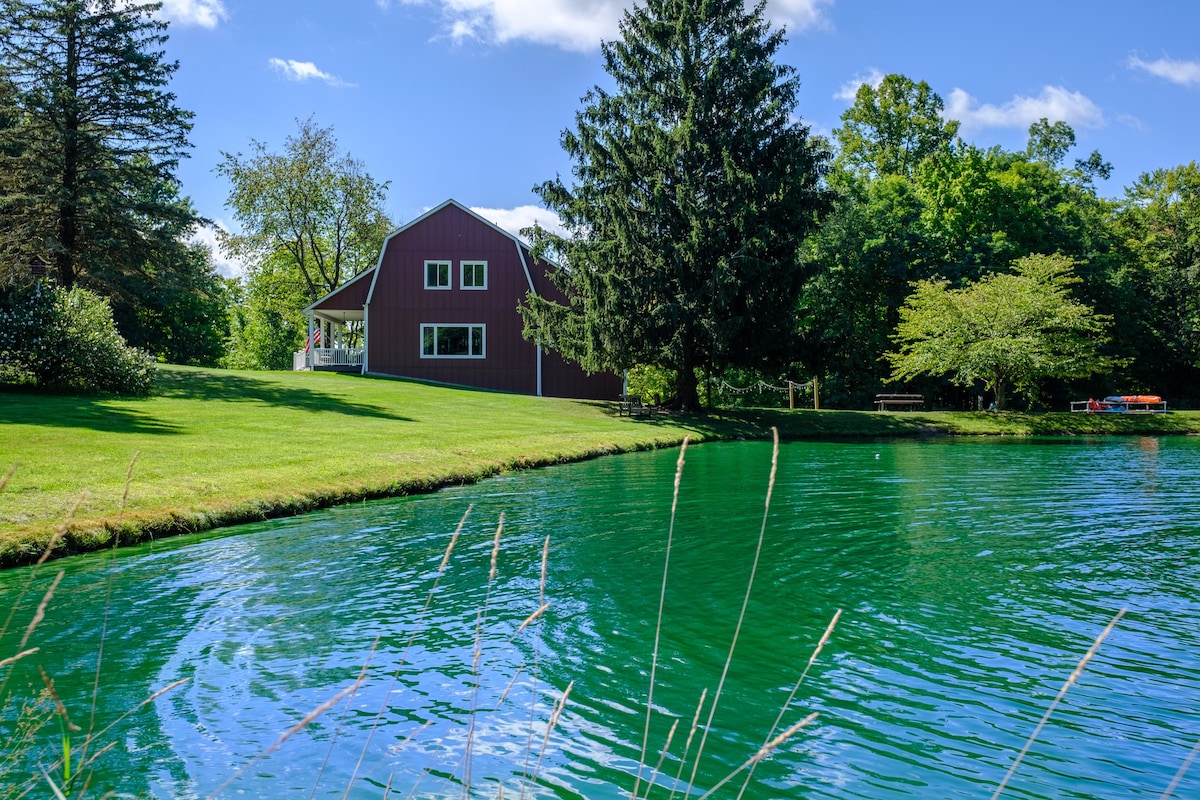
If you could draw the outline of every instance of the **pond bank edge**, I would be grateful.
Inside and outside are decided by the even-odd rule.
[[[928,438],[950,436],[966,438],[991,437],[1071,436],[1075,437],[1200,435],[1200,419],[1189,420],[1186,425],[1156,425],[1149,417],[1128,428],[1092,430],[1090,425],[1066,432],[1029,421],[1045,415],[1012,415],[1015,425],[985,430],[971,430],[946,419],[930,420],[927,415],[884,415],[906,417],[899,426],[887,425],[886,429],[818,430],[786,424],[795,412],[752,413],[719,412],[707,417],[679,419],[678,436],[656,427],[657,437],[627,446],[609,444],[553,456],[520,458],[504,464],[490,463],[428,478],[376,485],[313,490],[225,507],[212,507],[188,510],[164,509],[127,516],[60,525],[53,531],[35,528],[15,532],[11,539],[0,544],[0,569],[16,568],[46,561],[218,528],[289,517],[356,502],[433,493],[447,487],[469,485],[506,472],[582,462],[605,456],[676,447],[689,435],[694,443],[770,439],[769,422],[777,423],[782,441]],[[977,415],[960,412],[964,419]]]

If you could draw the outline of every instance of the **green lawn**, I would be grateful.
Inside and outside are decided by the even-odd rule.
[[[617,417],[614,404],[536,398],[324,373],[266,373],[162,367],[156,394],[148,398],[70,397],[0,391],[0,472],[16,468],[0,496],[0,566],[35,559],[78,501],[78,508],[57,555],[112,545],[115,532],[122,543],[311,509],[351,500],[427,490],[450,483],[474,480],[506,469],[575,460],[593,455],[678,443],[688,433],[695,439],[766,437],[774,424],[784,437],[912,435],[932,431],[973,434],[1200,433],[1200,413],[1127,418],[1061,414],[990,414],[748,411],[639,420]],[[136,455],[127,497],[122,508],[127,472]]]

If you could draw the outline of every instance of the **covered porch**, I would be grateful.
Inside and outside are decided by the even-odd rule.
[[[365,310],[360,308],[356,310],[306,309],[308,333],[304,349],[294,352],[293,369],[297,371],[309,370],[362,373],[365,348]]]

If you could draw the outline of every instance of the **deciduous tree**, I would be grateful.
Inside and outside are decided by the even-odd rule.
[[[903,381],[922,375],[949,375],[953,382],[967,387],[980,380],[995,396],[996,409],[1006,409],[1009,388],[1034,396],[1041,382],[1050,378],[1071,379],[1107,371],[1116,363],[1102,353],[1108,319],[1071,297],[1070,287],[1078,282],[1071,259],[1061,256],[1033,255],[1015,261],[1012,272],[997,272],[956,290],[944,280],[919,281],[900,311],[900,323],[893,340],[899,348],[885,355],[892,368],[892,381]]]
[[[959,125],[957,121],[943,119],[944,102],[925,81],[915,82],[903,75],[891,74],[884,77],[878,87],[865,83],[857,90],[854,104],[842,115],[842,126],[834,131],[839,146],[838,163],[851,171],[873,177],[892,175],[911,176],[917,165],[927,158],[945,150],[954,142]]]
[[[1116,220],[1130,257],[1120,276],[1132,300],[1128,307],[1127,330],[1133,335],[1131,344],[1139,354],[1134,373],[1148,390],[1194,401],[1200,400],[1200,168],[1193,162],[1173,168],[1156,170],[1142,175],[1126,192],[1126,199]]]
[[[624,15],[620,38],[603,46],[604,65],[616,88],[593,88],[562,143],[574,164],[574,185],[555,178],[534,189],[571,233],[563,238],[535,229],[535,247],[558,254],[564,263],[553,277],[570,299],[566,305],[530,296],[523,310],[527,335],[593,371],[649,364],[675,371],[678,403],[689,410],[698,406],[697,369],[770,368],[794,360],[797,337],[796,303],[806,272],[797,250],[826,201],[818,180],[825,168],[826,152],[809,140],[808,129],[793,115],[799,83],[792,69],[773,60],[785,37],[764,20],[762,2],[748,9],[742,0],[648,0]]]
[[[272,264],[274,269],[290,272],[308,303],[316,300],[374,263],[384,238],[393,226],[384,209],[388,182],[378,183],[367,173],[362,162],[340,153],[332,128],[321,128],[311,118],[298,122],[299,132],[286,138],[282,152],[274,152],[264,143],[252,140],[250,157],[225,152],[216,172],[232,184],[227,204],[241,230],[221,237],[222,248],[252,265]]]

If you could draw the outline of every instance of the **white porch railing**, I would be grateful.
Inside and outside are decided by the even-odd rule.
[[[308,351],[296,351],[294,355],[293,368],[297,371],[307,370],[319,367],[362,367],[363,347],[355,348],[314,348]]]

